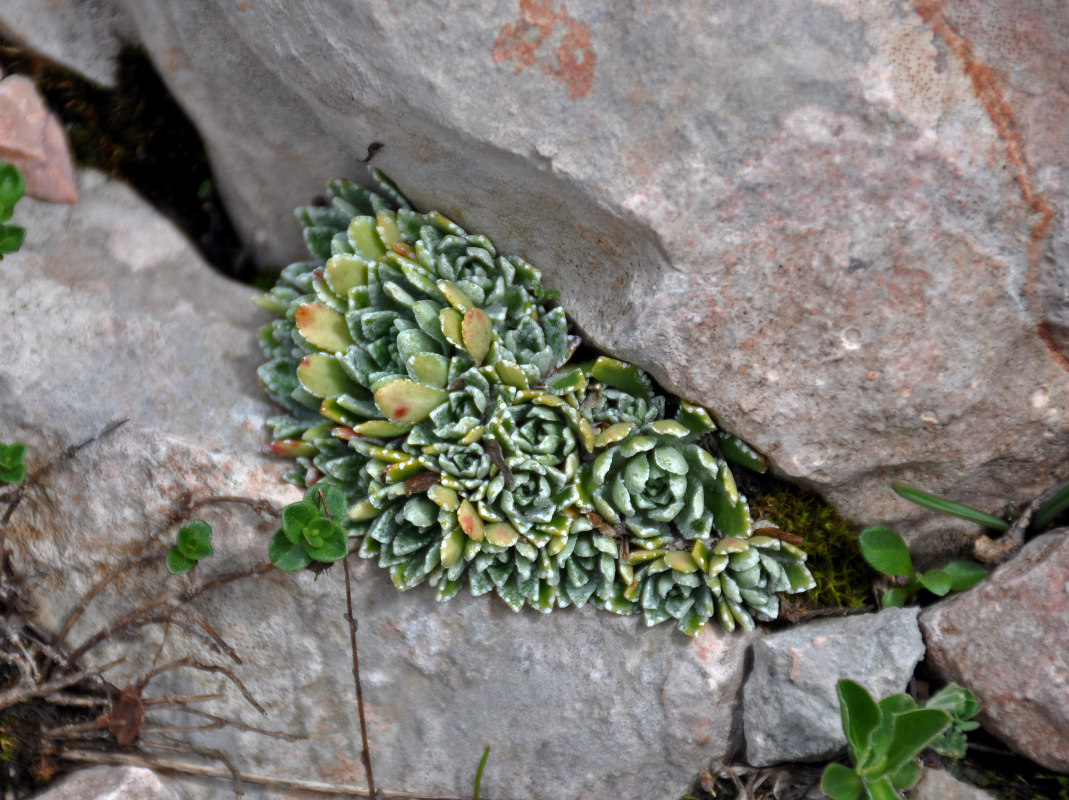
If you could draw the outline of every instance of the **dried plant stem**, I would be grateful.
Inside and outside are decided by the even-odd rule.
[[[29,489],[44,479],[57,465],[70,459],[82,449],[99,439],[106,437],[128,421],[128,417],[110,422],[105,428],[80,442],[67,447],[57,456],[33,472],[21,483],[12,490],[4,494],[3,499],[8,505],[0,521],[0,585],[8,583],[6,536],[7,526],[15,510]]]
[[[68,665],[73,665],[88,651],[111,636],[133,625],[142,623],[147,616],[162,606],[180,607],[199,595],[234,581],[264,573],[274,568],[270,562],[243,570],[221,574],[212,579],[179,592],[171,592],[159,595],[88,638],[66,657]]]
[[[0,710],[39,697],[45,697],[67,688],[89,678],[93,675],[101,673],[125,659],[119,659],[94,670],[81,670],[52,680],[42,684],[15,687],[0,693]]]
[[[174,514],[149,537],[144,549],[120,564],[106,574],[83,596],[78,604],[69,614],[56,638],[57,646],[62,647],[70,631],[96,597],[117,577],[126,573],[133,567],[149,562],[161,561],[169,548],[168,543],[153,547],[148,547],[155,538],[178,523],[189,519],[191,514],[201,507],[218,503],[228,503],[245,505],[256,511],[276,518],[281,515],[281,509],[268,501],[248,497],[228,495],[218,495],[194,500],[187,496],[180,509]]]
[[[57,757],[71,761],[122,766],[142,766],[162,771],[194,776],[229,779],[233,777],[232,771],[225,768],[155,757],[150,754],[135,754],[70,749],[60,751]],[[238,773],[242,782],[283,790],[295,790],[335,796],[370,798],[367,789],[351,785],[264,776],[246,773]],[[385,800],[467,800],[459,797],[385,791],[377,795]]]
[[[352,655],[353,659],[353,670],[361,734],[362,749],[361,758],[365,771],[368,787],[368,797],[377,798],[374,782],[366,724],[365,712],[359,670],[357,640],[358,623],[353,613],[350,570],[347,556],[342,559],[345,580],[347,609],[346,619],[349,623]]]

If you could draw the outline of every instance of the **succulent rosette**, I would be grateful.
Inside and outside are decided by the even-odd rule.
[[[779,613],[778,593],[795,593],[810,590],[815,584],[805,564],[806,555],[800,548],[774,537],[754,535],[747,538],[727,537],[711,543],[699,539],[688,549],[641,552],[642,557],[656,557],[647,564],[628,596],[638,597],[647,625],[653,625],[675,617],[681,631],[694,636],[714,615],[726,631],[753,629],[755,620],[772,621]]]
[[[360,556],[377,559],[402,591],[427,582],[444,601],[466,584],[476,596],[493,591],[516,611],[528,604],[539,611],[590,603],[621,614],[644,612],[648,625],[673,617],[692,636],[713,616],[728,629],[776,616],[778,592],[802,591],[811,582],[802,551],[775,538],[751,535],[750,514],[724,458],[763,469],[761,457],[735,436],[717,431],[706,411],[682,402],[671,420],[664,417],[670,402],[637,367],[604,356],[583,364],[568,364],[579,342],[533,266],[522,259],[500,255],[488,237],[469,234],[441,214],[415,212],[391,183],[373,169],[381,194],[342,180],[329,184],[330,205],[297,211],[313,260],[287,266],[275,287],[258,302],[277,316],[260,334],[267,360],[259,372],[268,392],[287,412],[269,421],[275,437],[267,450],[296,460],[288,477],[304,487],[329,486],[333,510],[294,512],[272,548],[287,569],[338,555],[337,525],[359,545]]]
[[[641,548],[650,549],[666,546],[673,538],[696,539],[716,534],[722,536],[749,536],[750,518],[745,499],[739,496],[733,476],[725,461],[714,457],[697,443],[701,434],[716,429],[705,410],[683,403],[676,420],[657,420],[640,426],[630,422],[617,423],[603,431],[595,441],[608,446],[596,457],[584,476],[584,488],[592,506],[609,524],[623,524]]]

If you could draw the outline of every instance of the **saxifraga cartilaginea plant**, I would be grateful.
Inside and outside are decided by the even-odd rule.
[[[297,460],[288,477],[303,487],[335,486],[345,497],[345,514],[338,521],[364,558],[377,558],[401,591],[425,582],[436,587],[438,600],[449,599],[466,583],[474,596],[494,591],[515,611],[527,604],[541,611],[590,603],[619,614],[643,613],[649,626],[674,617],[683,632],[695,636],[713,616],[729,631],[778,616],[778,593],[802,592],[814,586],[801,549],[777,538],[753,534],[749,509],[726,462],[705,447],[716,427],[706,411],[682,401],[674,419],[665,419],[666,400],[638,368],[610,358],[570,363],[579,342],[536,268],[520,258],[500,255],[487,236],[469,234],[439,212],[417,213],[389,180],[373,169],[381,195],[344,180],[329,183],[330,206],[297,210],[313,260],[290,265],[258,304],[279,316],[260,333],[268,361],[259,371],[268,392],[288,413],[269,420],[275,439],[267,451]],[[735,437],[718,432],[721,453],[748,466],[760,465],[760,457]],[[304,559],[275,562],[282,569],[304,567]]]

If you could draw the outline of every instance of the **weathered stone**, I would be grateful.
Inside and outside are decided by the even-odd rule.
[[[920,782],[907,793],[907,800],[994,800],[994,796],[979,788],[959,780],[941,769],[925,768]]]
[[[816,621],[763,637],[754,643],[754,664],[743,688],[743,720],[747,762],[757,767],[788,761],[812,761],[829,759],[845,748],[836,684],[840,679],[851,679],[863,685],[877,698],[903,691],[925,650],[917,625],[918,608],[884,610],[877,614]]]
[[[109,0],[5,0],[2,15],[2,24],[6,34],[19,40],[32,42],[33,48],[45,56],[71,67],[97,83],[109,87],[114,86],[116,77],[115,59],[125,44],[136,40],[136,34],[125,22],[125,14]]]
[[[48,109],[33,83],[26,77],[13,75],[0,79],[0,161],[7,161],[18,167],[24,178],[27,195],[44,201],[69,204],[78,201],[70,153],[61,123]]]
[[[920,619],[930,662],[944,678],[972,689],[982,708],[978,719],[985,728],[1020,753],[1049,768],[1069,773],[1069,529],[1061,528],[1031,540],[1013,560],[992,573],[982,584],[925,610]]]
[[[114,29],[143,44],[203,134],[236,225],[261,259],[279,265],[301,254],[289,209],[320,193],[327,177],[356,174],[371,142],[385,143],[375,160],[420,206],[437,208],[540,265],[578,323],[598,345],[652,370],[666,386],[715,410],[721,422],[769,455],[775,468],[818,489],[858,522],[892,522],[923,515],[887,489],[899,479],[993,510],[1032,498],[1069,470],[1069,310],[1068,137],[1069,19],[1057,3],[946,0],[896,4],[873,0],[763,0],[713,11],[695,0],[654,11],[640,2],[615,3],[611,15],[594,0],[512,0],[466,5],[312,0],[304,4],[207,2],[194,14],[179,0],[20,1],[0,19],[30,41],[74,41],[72,61],[90,65],[88,24],[102,53],[115,46]],[[941,519],[927,530],[903,529],[921,559],[963,545],[962,523]]]
[[[81,203],[70,209],[27,201],[18,211],[29,235],[24,249],[3,261],[7,321],[0,328],[0,428],[5,440],[26,441],[31,472],[54,454],[124,416],[131,421],[54,468],[41,486],[31,489],[12,520],[6,538],[41,622],[54,631],[93,582],[144,547],[169,543],[184,513],[212,523],[216,553],[187,577],[168,576],[160,555],[122,574],[96,597],[66,640],[70,648],[148,599],[246,564],[262,563],[277,519],[236,502],[208,502],[225,494],[279,506],[301,495],[280,480],[287,463],[262,456],[265,417],[275,413],[257,384],[256,327],[266,318],[251,305],[253,290],[224,280],[202,263],[179,233],[127,189],[91,173],[83,176]],[[374,562],[354,560],[354,609],[359,622],[360,663],[377,784],[389,790],[465,796],[485,745],[493,747],[482,785],[486,797],[678,798],[711,757],[738,749],[738,698],[750,636],[729,636],[712,627],[693,641],[667,626],[646,630],[638,617],[623,618],[589,608],[515,614],[493,598],[461,596],[439,605],[426,587],[401,595]],[[292,743],[231,729],[199,734],[195,741],[229,754],[240,768],[253,774],[354,785],[363,781],[342,570],[338,564],[323,575],[270,573],[230,584],[196,601],[194,606],[243,659],[235,665],[185,629],[172,626],[159,664],[187,654],[229,665],[269,713],[262,718],[219,676],[177,670],[152,679],[146,694],[227,692],[227,698],[204,706],[213,713],[309,738]],[[120,687],[147,671],[157,653],[162,631],[158,625],[110,639],[89,654],[95,664],[125,657],[107,676]],[[227,783],[189,783],[190,797],[222,797]],[[250,785],[247,797],[268,796]]]
[[[51,787],[35,796],[35,800],[181,800],[185,796],[176,781],[159,775],[151,770],[140,767],[116,767],[100,766],[78,771],[64,778]]]

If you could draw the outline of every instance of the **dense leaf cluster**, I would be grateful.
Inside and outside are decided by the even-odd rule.
[[[520,258],[500,254],[486,236],[468,233],[437,212],[417,213],[386,178],[374,172],[384,191],[380,195],[343,180],[329,184],[330,206],[298,209],[312,260],[289,265],[260,304],[278,316],[260,335],[268,360],[259,371],[268,392],[288,412],[269,421],[276,437],[268,450],[297,460],[290,477],[310,490],[308,500],[289,509],[270,549],[273,562],[286,571],[344,556],[342,529],[364,557],[377,558],[400,590],[427,582],[446,600],[466,584],[475,595],[494,591],[515,611],[527,604],[541,611],[589,602],[618,613],[643,613],[649,625],[673,618],[692,636],[713,616],[728,630],[777,616],[779,594],[812,588],[803,551],[779,538],[753,535],[749,509],[724,458],[712,451],[759,468],[762,459],[737,438],[718,432],[707,412],[684,402],[666,419],[666,400],[639,369],[607,357],[577,364],[572,357],[579,343],[536,268]],[[324,486],[342,498],[330,516],[315,510],[313,493]]]

